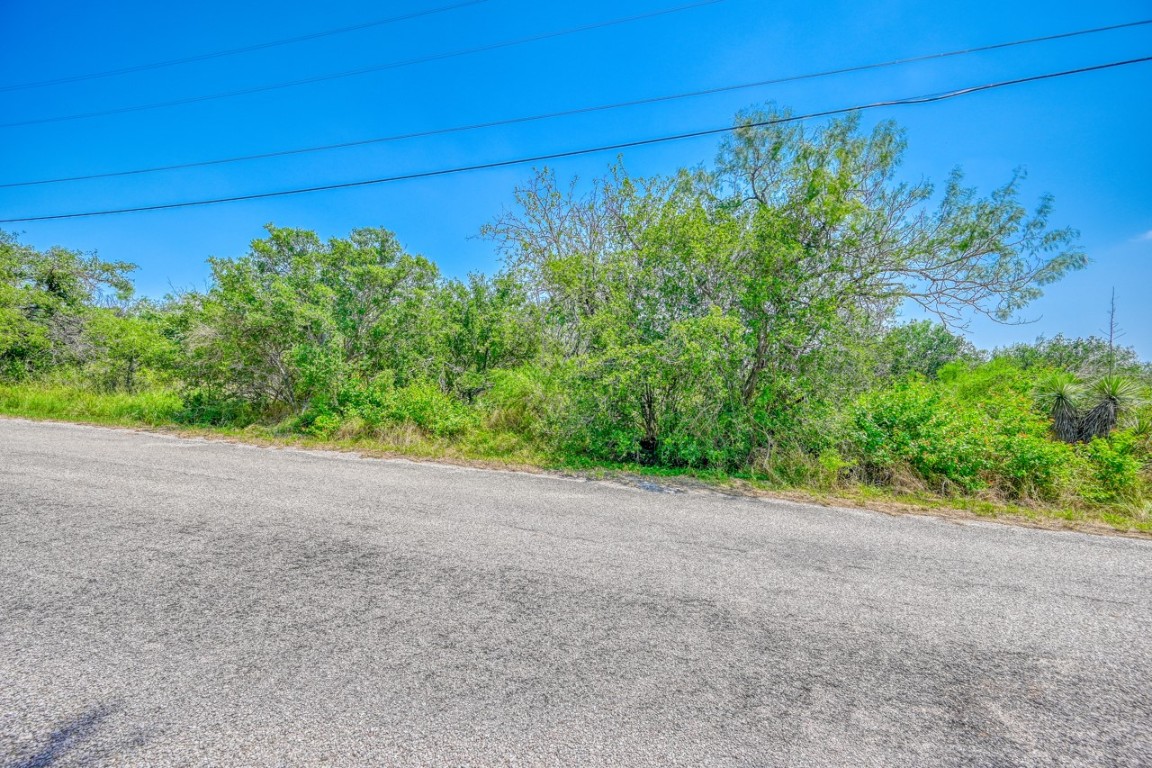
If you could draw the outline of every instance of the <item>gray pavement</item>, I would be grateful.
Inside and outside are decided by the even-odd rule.
[[[248,446],[98,428],[0,419],[0,766],[537,766],[1152,766],[1152,542],[825,508],[704,493],[663,493],[600,482]]]

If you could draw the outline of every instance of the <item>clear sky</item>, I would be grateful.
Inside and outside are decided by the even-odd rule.
[[[290,88],[144,111],[0,128],[0,183],[107,172],[365,139],[671,94],[1152,18],[1148,0],[1089,3],[856,1],[812,3],[725,0],[679,12],[560,37]],[[81,75],[263,43],[465,2],[461,0],[302,2],[295,0],[79,3],[3,0],[0,4],[0,123],[6,124],[195,97],[464,50],[685,5],[694,0],[594,0],[566,3],[488,0],[404,21],[237,55],[112,77],[8,91],[5,86]],[[984,348],[1056,333],[1087,335],[1104,329],[1110,293],[1115,287],[1123,341],[1152,357],[1152,62],[969,96],[933,105],[900,107],[865,113],[865,124],[892,117],[908,130],[909,148],[902,174],[941,181],[957,165],[985,192],[1006,181],[1017,166],[1027,170],[1026,200],[1055,195],[1054,224],[1075,226],[1092,263],[1054,287],[1025,313],[1036,322],[1016,327],[974,321],[970,337]],[[1090,36],[905,66],[579,116],[314,154],[146,175],[0,190],[0,219],[244,194],[489,162],[727,125],[737,110],[769,99],[804,113],[1151,55],[1152,25]],[[395,230],[409,249],[434,259],[448,276],[496,269],[492,244],[475,237],[480,227],[510,203],[512,188],[530,175],[530,167],[518,168],[209,207],[5,226],[38,248],[56,244],[138,264],[137,285],[146,296],[206,284],[206,256],[239,256],[269,221],[338,237],[359,226],[382,226]],[[624,162],[635,175],[662,173],[711,160],[717,141],[707,138],[628,150]],[[552,162],[560,175],[587,178],[603,173],[611,154]]]

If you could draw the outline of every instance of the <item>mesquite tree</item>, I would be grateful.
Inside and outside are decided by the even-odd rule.
[[[906,302],[915,303],[955,326],[973,312],[1008,321],[1049,283],[1086,262],[1069,229],[1049,229],[1047,197],[1031,214],[1019,201],[1020,175],[984,197],[952,173],[937,200],[930,183],[903,183],[895,176],[904,147],[904,135],[890,122],[865,132],[854,117],[811,129],[788,121],[786,112],[745,113],[712,168],[652,179],[633,179],[619,166],[585,193],[560,185],[548,170],[516,192],[517,207],[484,230],[501,245],[509,272],[522,280],[536,303],[551,364],[574,377],[569,435],[582,449],[622,457],[692,464],[742,464],[775,447],[781,433],[803,434],[803,414],[816,413],[865,370],[859,354]]]

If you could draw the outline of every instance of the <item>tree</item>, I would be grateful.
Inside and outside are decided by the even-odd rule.
[[[738,129],[722,150],[713,186],[719,195],[755,214],[784,219],[786,240],[798,247],[820,293],[883,309],[910,300],[949,323],[960,323],[972,311],[1004,321],[1041,294],[1042,287],[1087,263],[1082,251],[1072,245],[1077,233],[1070,229],[1048,229],[1052,198],[1044,197],[1032,215],[1018,202],[1021,172],[986,198],[964,185],[961,171],[952,171],[938,205],[930,205],[934,187],[927,183],[898,183],[894,176],[906,145],[903,133],[891,122],[881,123],[865,136],[855,115],[812,130],[795,124],[751,125],[783,119],[789,114],[770,109],[739,115]]]
[[[1022,368],[1055,368],[1073,373],[1083,378],[1092,378],[1107,374],[1112,370],[1131,375],[1139,375],[1144,368],[1134,348],[1115,345],[1108,340],[1095,336],[1083,338],[1070,338],[1058,334],[1051,338],[1040,337],[1033,343],[1020,343],[994,350],[992,356],[1008,359]]]
[[[539,351],[539,336],[527,297],[521,285],[509,275],[499,275],[490,279],[475,273],[465,281],[449,280],[439,289],[437,311],[441,322],[439,352],[443,360],[443,385],[446,390],[457,394],[470,403],[489,386],[490,373],[495,369],[514,367],[534,359]]]
[[[356,229],[349,238],[323,242],[312,232],[268,226],[269,237],[253,242],[250,253],[238,259],[210,259],[214,284],[199,303],[199,323],[186,334],[191,363],[186,373],[190,382],[225,397],[235,397],[271,412],[300,413],[310,405],[334,406],[348,383],[385,375],[388,381],[419,380],[434,373],[432,316],[428,311],[438,275],[435,267],[424,258],[404,253],[392,233],[381,229]]]
[[[1020,175],[984,199],[953,173],[935,207],[930,185],[899,183],[894,176],[904,147],[904,136],[888,122],[865,134],[854,117],[813,129],[779,122],[787,113],[768,111],[742,115],[713,168],[652,179],[632,179],[619,167],[581,196],[574,184],[562,189],[548,170],[516,193],[519,207],[484,230],[501,245],[509,271],[526,282],[545,326],[546,350],[596,396],[578,404],[571,431],[602,454],[697,463],[746,463],[806,428],[801,425],[866,376],[860,350],[883,330],[904,301],[915,302],[953,325],[975,311],[1005,321],[1040,293],[1041,287],[1085,263],[1070,230],[1048,230],[1049,199],[1030,215],[1018,201]],[[707,398],[696,398],[699,367],[684,362],[684,338],[694,338],[691,360],[707,360]],[[818,444],[822,429],[807,430]]]
[[[164,332],[163,309],[145,300],[128,306],[94,310],[90,315],[84,331],[88,354],[87,367],[104,388],[132,393],[140,387],[142,377],[150,373],[171,370],[176,347]]]
[[[912,373],[917,373],[933,379],[939,370],[947,364],[959,361],[979,361],[979,353],[973,344],[961,336],[954,334],[943,323],[921,320],[895,326],[888,330],[881,341],[879,353],[881,368],[884,374],[891,377],[899,377]]]
[[[127,274],[136,267],[124,262],[106,262],[95,256],[57,247],[42,251],[20,244],[14,235],[0,231],[0,377],[21,378],[61,365],[84,361],[86,353],[84,332],[91,310],[110,300],[126,301],[132,296],[132,286]]]

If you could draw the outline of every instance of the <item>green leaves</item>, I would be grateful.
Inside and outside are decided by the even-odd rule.
[[[0,376],[15,378],[49,370],[78,371],[107,388],[130,390],[168,378],[184,385],[186,418],[220,423],[279,422],[282,428],[327,438],[395,431],[437,439],[467,438],[489,428],[585,458],[736,471],[829,484],[847,475],[888,483],[901,476],[950,492],[1053,499],[1086,482],[1100,498],[1130,498],[1142,481],[1107,488],[1108,466],[1127,479],[1146,454],[1144,437],[1124,444],[1124,414],[1136,412],[1144,391],[1100,376],[1100,361],[1134,378],[1145,373],[1133,354],[1098,340],[1063,340],[1010,349],[991,363],[953,330],[977,314],[1010,320],[1048,284],[1085,264],[1072,230],[1049,227],[1052,201],[1043,197],[1031,211],[1022,202],[1022,174],[986,194],[966,185],[957,170],[937,194],[929,183],[897,180],[906,137],[892,122],[864,130],[859,119],[751,126],[788,113],[770,108],[744,114],[712,165],[654,178],[633,178],[618,162],[602,180],[561,184],[547,168],[514,194],[517,206],[483,229],[505,260],[499,275],[444,279],[426,258],[406,252],[391,231],[371,227],[325,241],[310,231],[272,226],[238,259],[211,259],[212,287],[155,304],[128,302],[127,266],[57,249],[37,253],[0,234]],[[902,307],[920,305],[939,320],[895,324]],[[1045,378],[1052,368],[1071,371],[1094,382],[1086,393],[1070,375]]]
[[[1087,393],[1088,409],[1084,415],[1081,427],[1081,433],[1084,439],[1108,436],[1117,426],[1123,416],[1130,414],[1137,408],[1147,402],[1143,386],[1134,379],[1120,375],[1104,375],[1092,384]]]
[[[878,356],[879,366],[884,375],[897,379],[911,373],[918,373],[928,378],[935,378],[940,369],[949,364],[959,361],[975,361],[979,359],[979,353],[971,343],[962,337],[954,334],[943,324],[926,320],[921,320],[894,326],[885,333],[879,345]]]
[[[863,395],[853,407],[853,434],[850,440],[851,452],[873,479],[885,480],[887,475],[907,465],[931,488],[971,493],[989,489],[1010,498],[1056,499],[1066,491],[1074,456],[1069,446],[1049,440],[1045,421],[1033,411],[1030,399],[1013,387],[988,390],[981,385],[989,379],[987,373],[979,368],[963,373],[955,371],[950,381],[933,383],[915,378]],[[1006,373],[993,367],[992,377],[999,380]],[[980,392],[974,399],[966,393]],[[977,379],[974,387],[967,378]]]
[[[1081,422],[1080,409],[1084,394],[1084,387],[1073,374],[1061,371],[1048,374],[1038,384],[1035,391],[1037,407],[1051,419],[1054,433],[1058,439],[1068,443],[1076,442],[1081,436]]]
[[[889,122],[863,132],[856,116],[813,128],[797,123],[751,126],[788,114],[770,109],[741,115],[713,168],[652,179],[630,178],[620,164],[582,193],[575,183],[562,187],[547,169],[516,193],[519,210],[504,215],[484,231],[498,243],[513,276],[524,283],[538,310],[545,361],[574,361],[579,372],[566,433],[573,444],[598,455],[651,462],[745,466],[778,449],[781,442],[815,452],[830,448],[804,424],[822,421],[827,404],[855,394],[880,363],[896,373],[918,369],[930,375],[952,360],[973,358],[974,351],[942,326],[916,325],[896,331],[888,348],[875,349],[901,304],[912,300],[954,324],[973,312],[1006,318],[1040,293],[1038,287],[1083,264],[1083,255],[1069,246],[1073,232],[1047,229],[1048,200],[1030,216],[1018,202],[1019,176],[984,198],[953,173],[936,208],[931,207],[931,185],[896,183],[895,172],[905,147],[904,134]],[[723,318],[725,332],[685,344],[687,329],[705,326],[714,316]]]
[[[184,375],[195,388],[219,392],[223,399],[238,396],[270,412],[298,413],[309,407],[330,407],[347,380],[389,369],[412,381],[438,374],[428,363],[436,341],[435,315],[429,312],[437,290],[437,270],[428,260],[404,252],[391,232],[380,229],[358,229],[347,238],[321,242],[313,232],[268,226],[269,237],[254,242],[248,255],[236,260],[212,259],[214,285],[204,298],[198,326],[188,332],[188,345],[193,358]]]
[[[85,330],[98,306],[114,301],[125,302],[132,296],[132,285],[127,275],[135,266],[121,262],[106,262],[96,256],[56,247],[41,251],[20,244],[14,237],[0,230],[0,377],[18,379],[34,376],[58,366],[84,364],[90,359],[92,352]]]

